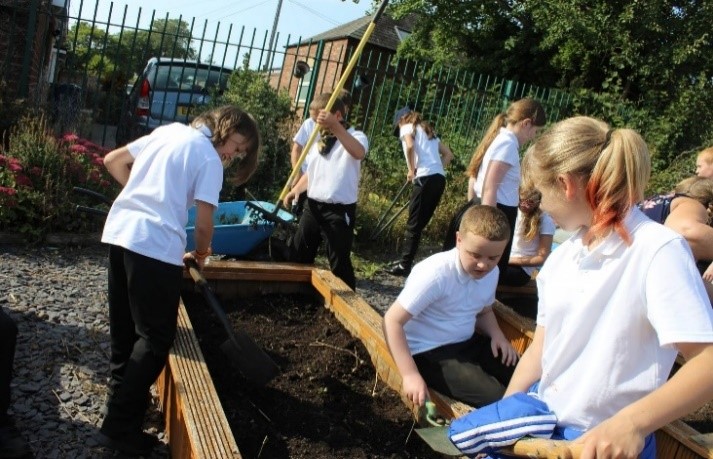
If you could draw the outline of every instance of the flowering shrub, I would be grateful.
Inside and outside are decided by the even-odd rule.
[[[0,148],[0,230],[5,231],[16,231],[38,238],[49,231],[70,232],[95,231],[103,223],[95,218],[76,212],[76,204],[95,206],[98,202],[90,202],[87,197],[73,192],[73,187],[78,186],[96,191],[112,198],[118,193],[118,186],[103,166],[103,157],[107,151],[103,148],[74,134],[66,134],[58,138],[52,134],[44,118],[31,117],[25,119],[9,132],[7,148]]]

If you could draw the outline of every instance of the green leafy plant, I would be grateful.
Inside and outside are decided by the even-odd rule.
[[[76,213],[75,204],[93,205],[97,202],[87,202],[87,198],[74,195],[73,186],[80,186],[112,197],[118,192],[118,186],[105,170],[102,159],[107,150],[73,134],[67,134],[59,138],[52,135],[45,118],[29,116],[8,132],[7,147],[0,149],[0,226],[5,229],[19,232],[34,240],[40,239],[44,234],[53,231],[69,231],[78,232],[95,230],[98,224],[96,220]]]

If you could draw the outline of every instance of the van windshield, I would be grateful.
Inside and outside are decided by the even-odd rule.
[[[217,87],[222,91],[226,88],[228,79],[230,75],[229,70],[218,68],[204,68],[192,66],[184,66],[180,64],[157,65],[156,73],[152,87],[155,90],[176,90],[198,92],[205,90],[210,91]]]

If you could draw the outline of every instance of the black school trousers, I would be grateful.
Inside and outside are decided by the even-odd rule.
[[[293,240],[292,258],[294,262],[310,264],[314,262],[319,247],[323,239],[326,241],[326,249],[331,271],[342,280],[354,291],[356,282],[353,266],[351,260],[351,251],[353,240],[356,211],[356,203],[348,204],[325,203],[309,198],[305,204],[304,210],[299,222],[298,228]]]
[[[448,396],[476,407],[481,407],[501,399],[514,371],[515,366],[505,366],[499,359],[494,357],[491,350],[489,337],[476,333],[468,340],[463,342],[445,345],[413,356],[418,369],[428,386]]]
[[[0,308],[0,427],[6,424],[9,420],[8,415],[8,411],[10,404],[10,389],[18,329],[14,321]]]
[[[150,395],[150,388],[164,367],[176,334],[178,309],[183,267],[174,265],[141,255],[113,244],[109,249],[108,293],[111,352],[110,363],[111,379],[110,394],[107,406],[107,413],[100,431],[113,438],[120,438],[140,434]]]
[[[416,178],[414,181],[409,204],[409,214],[400,261],[407,267],[411,267],[417,252],[423,231],[435,212],[445,188],[445,176],[438,174]]]

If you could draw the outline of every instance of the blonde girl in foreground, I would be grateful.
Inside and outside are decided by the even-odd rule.
[[[558,417],[556,437],[583,443],[583,458],[655,458],[654,430],[700,407],[713,396],[713,314],[686,240],[672,230],[649,220],[634,204],[640,201],[650,174],[650,158],[645,142],[636,132],[626,129],[610,129],[603,121],[577,116],[558,123],[540,137],[528,154],[525,173],[542,193],[541,207],[565,230],[578,231],[551,254],[537,278],[539,298],[537,326],[533,342],[520,360],[505,395],[527,390],[537,382],[536,393]],[[679,351],[688,362],[669,380],[668,376]]]

